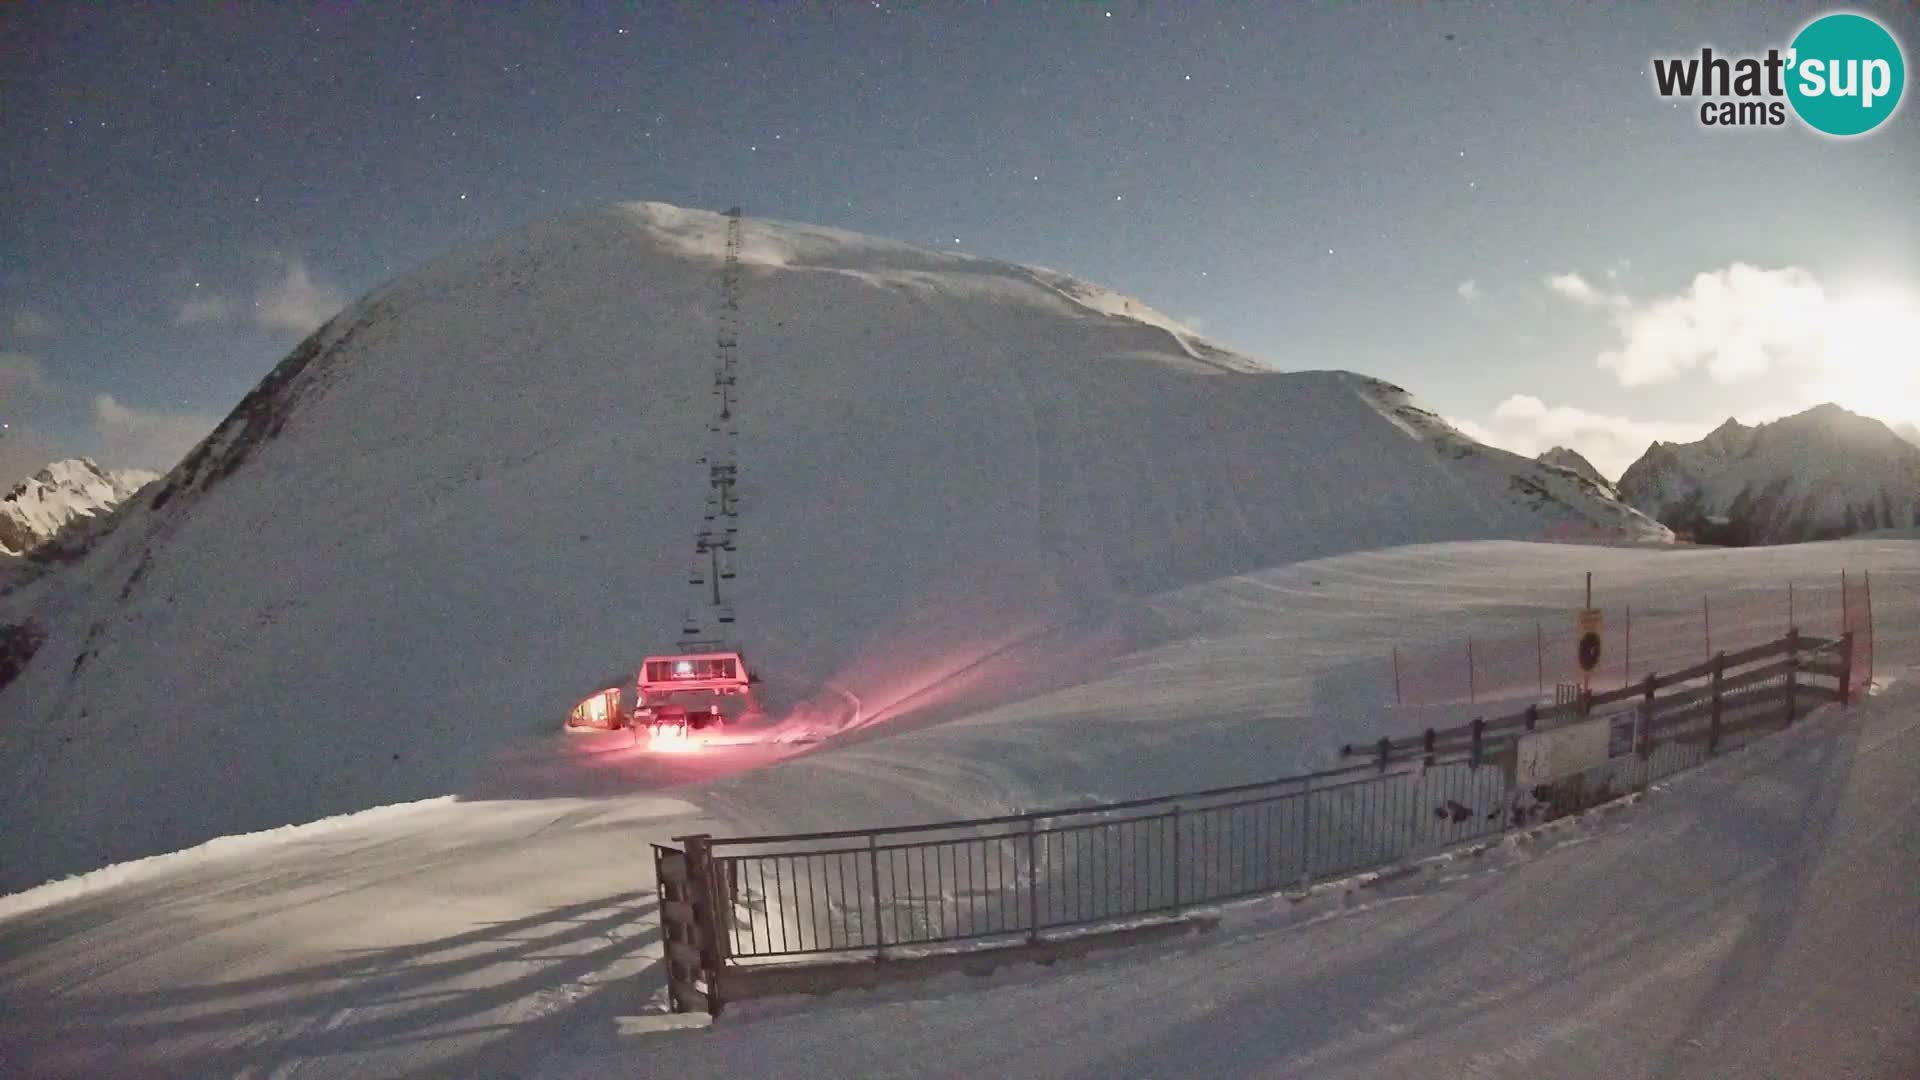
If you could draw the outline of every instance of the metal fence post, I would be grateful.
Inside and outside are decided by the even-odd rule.
[[[1638,755],[1644,761],[1650,757],[1653,732],[1653,723],[1655,712],[1656,688],[1657,674],[1650,672],[1645,680]]]
[[[1789,630],[1787,638],[1788,645],[1787,649],[1788,665],[1786,680],[1786,709],[1785,726],[1791,726],[1796,719],[1797,703],[1797,676],[1799,657],[1799,637],[1797,628]]]
[[[1313,820],[1311,811],[1312,805],[1311,797],[1313,793],[1312,781],[1308,780],[1305,785],[1302,796],[1302,865],[1301,884],[1304,889],[1312,880],[1312,856],[1314,845],[1312,828]]]
[[[712,1012],[711,982],[703,992],[696,983],[706,980],[699,950],[700,931],[691,896],[692,891],[686,853],[661,844],[653,844],[656,888],[659,899],[663,956],[670,1010],[675,1013]]]
[[[1177,803],[1172,807],[1171,814],[1173,837],[1173,858],[1172,862],[1173,890],[1173,910],[1177,913],[1182,908],[1182,877],[1181,870],[1182,854],[1181,831],[1182,809]]]
[[[1863,571],[1867,656],[1866,686],[1870,692],[1874,677],[1877,644],[1874,620],[1870,571]]]
[[[1720,737],[1723,709],[1722,691],[1725,663],[1725,652],[1716,654],[1711,684],[1711,707],[1707,746],[1707,755],[1711,756],[1716,753]]]
[[[870,887],[874,915],[873,930],[875,953],[876,960],[884,958],[884,924],[882,916],[880,881],[878,863],[877,835],[869,833],[868,844]]]
[[[1037,856],[1037,819],[1027,818],[1027,827],[1028,893],[1029,943],[1039,943],[1040,925],[1037,896],[1038,892],[1039,867]]]
[[[708,1006],[710,1014],[719,1015],[725,1003],[720,982],[722,964],[716,875],[713,870],[710,835],[702,834],[678,838],[684,843],[687,871],[688,896],[699,940],[695,944],[708,988]]]

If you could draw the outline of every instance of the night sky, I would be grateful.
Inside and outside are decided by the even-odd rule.
[[[1690,105],[1660,101],[1647,74],[1651,56],[1779,47],[1824,7],[1477,4],[1398,6],[1000,4],[510,5],[23,5],[0,6],[0,423],[0,482],[71,452],[122,465],[168,466],[317,322],[382,281],[486,236],[580,206],[639,198],[808,221],[1065,270],[1130,294],[1280,368],[1346,367],[1398,381],[1470,429],[1529,452],[1563,440],[1609,459],[1653,437],[1696,437],[1729,414],[1762,419],[1830,395],[1898,421],[1919,416],[1920,359],[1894,330],[1920,323],[1920,114],[1911,100],[1876,133],[1843,143],[1798,127],[1704,130]],[[1842,373],[1822,368],[1796,330],[1753,321],[1795,299],[1842,312],[1862,296],[1873,313],[1862,359]],[[1712,342],[1673,343],[1654,319],[1662,301],[1715,307],[1756,351],[1742,367]],[[1920,57],[1920,18],[1909,4],[1863,5]],[[1625,347],[1652,367],[1611,361]]]

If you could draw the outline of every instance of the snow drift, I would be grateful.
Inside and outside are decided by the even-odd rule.
[[[411,274],[368,295],[303,342],[165,481],[145,489],[83,563],[0,601],[0,624],[31,603],[48,637],[26,671],[1,691],[0,890],[241,831],[465,790],[506,752],[546,738],[580,695],[629,675],[642,654],[672,646],[693,593],[685,576],[702,505],[724,217],[635,203],[542,225]],[[1062,275],[807,226],[748,220],[744,226],[737,417],[742,508],[733,634],[787,705],[831,728],[873,725],[1057,686],[1156,636],[1140,598],[1264,566],[1390,544],[1537,535],[1570,526],[1658,540],[1670,535],[1584,478],[1471,442],[1391,385],[1343,372],[1278,373],[1198,337],[1135,301]]]

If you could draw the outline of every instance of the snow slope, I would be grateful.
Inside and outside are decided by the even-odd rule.
[[[1920,447],[1910,444],[1881,423],[1828,404],[1751,428],[1731,419],[1700,441],[1692,444],[1656,443],[1622,475],[1618,489],[1628,502],[1672,527],[1715,543],[1783,543],[1832,538],[1869,530],[1920,526]]]
[[[14,486],[0,502],[0,556],[23,556],[46,541],[74,521],[103,514],[160,475],[146,470],[107,470],[85,457],[55,462]]]
[[[1912,676],[1920,673],[1920,542],[1875,540],[1746,549],[1660,549],[1479,542],[1346,554],[1209,582],[1152,599],[1164,640],[1073,686],[934,726],[884,725],[753,772],[700,776],[703,761],[634,755],[612,740],[547,789],[413,805],[133,863],[0,901],[0,1075],[633,1075],[670,1047],[616,1037],[614,1023],[661,989],[647,842],[677,835],[829,822],[844,827],[1109,798],[1255,779],[1326,761],[1340,740],[1427,725],[1431,711],[1387,709],[1386,645],[1450,640],[1465,624],[1494,634],[1568,616],[1591,569],[1600,605],[1654,613],[1758,583],[1828,580],[1842,567],[1872,568],[1882,675],[1895,689],[1852,726],[1809,725],[1801,747],[1779,757],[1731,756],[1593,835],[1533,863],[1390,895],[1304,927],[1269,920],[1164,951],[1123,954],[1112,967],[1066,965],[872,999],[839,996],[784,1009],[747,1009],[671,1048],[700,1074],[861,1076],[908,1068],[948,1075],[1805,1076],[1895,1076],[1915,1046],[1913,925],[1916,762]],[[1779,627],[1715,622],[1726,648],[1778,634]],[[1808,631],[1829,633],[1838,613],[1801,609]]]
[[[655,204],[631,204],[536,226],[404,277],[357,302],[305,342],[63,579],[0,600],[37,609],[49,635],[35,662],[0,696],[0,889],[253,830],[401,801],[496,790],[499,770],[549,752],[558,720],[583,694],[629,676],[645,653],[672,648],[694,594],[685,577],[704,499],[724,217]],[[783,714],[813,731],[920,722],[1084,680],[1112,658],[1162,639],[1145,598],[1265,566],[1391,544],[1540,535],[1569,522],[1662,541],[1667,531],[1562,473],[1468,441],[1387,384],[1341,372],[1281,374],[1204,341],[1136,303],[1060,275],[825,229],[747,219],[743,231],[737,423],[742,508],[733,627]]]

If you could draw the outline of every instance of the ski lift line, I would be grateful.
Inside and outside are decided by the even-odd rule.
[[[695,562],[689,573],[689,585],[703,586],[700,606],[689,608],[683,628],[682,648],[719,642],[701,641],[703,626],[734,624],[735,613],[722,589],[722,582],[736,579],[737,572],[728,553],[735,551],[738,505],[733,489],[738,475],[732,448],[739,432],[732,423],[735,400],[733,389],[737,381],[740,282],[741,214],[738,206],[729,209],[721,281],[721,308],[716,324],[713,391],[720,400],[715,418],[707,425],[710,433],[726,436],[696,461],[708,468],[709,493],[704,505],[702,524],[695,537]],[[707,608],[704,619],[698,612],[698,607]],[[724,529],[717,521],[726,518]]]

